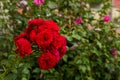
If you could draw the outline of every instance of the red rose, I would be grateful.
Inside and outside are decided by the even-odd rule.
[[[35,43],[35,38],[37,34],[37,30],[35,29],[31,31],[29,37],[30,37],[30,41],[31,41]]]
[[[54,39],[51,45],[57,49],[61,47],[64,43],[64,37],[59,34],[55,32],[54,31],[53,37],[54,35]]]
[[[67,48],[66,47],[66,38],[64,36],[62,42],[64,43],[62,45],[58,50],[60,54],[60,57],[64,57],[63,56],[66,52]]]
[[[15,43],[18,48],[17,48],[15,52],[18,53],[20,53],[20,56],[23,57],[24,57],[25,54],[29,54],[28,55],[32,53],[32,50],[31,45],[29,41],[23,38],[21,38],[17,40],[16,39]]]
[[[44,70],[49,69],[55,66],[57,62],[61,59],[66,52],[66,39],[65,37],[60,35],[59,32],[59,28],[57,24],[57,23],[54,22],[49,20],[37,19],[32,19],[34,20],[29,20],[27,28],[24,31],[24,32],[14,38],[15,43],[17,47],[16,51],[14,51],[18,54],[19,53],[21,57],[23,57],[27,54],[28,55],[32,53],[32,49],[30,41],[31,42],[36,44],[34,45],[36,45],[40,48],[42,52],[43,52],[45,53],[41,54],[38,60],[39,67]]]
[[[61,57],[62,58],[66,52],[66,38],[63,36],[55,34],[58,36],[56,37],[54,33],[54,39],[47,49],[46,48],[41,50],[45,51],[43,52],[48,52],[48,51],[53,54],[56,55],[57,59],[57,61],[59,61]]]
[[[26,38],[26,34],[25,33],[21,33],[21,34],[15,37],[14,40],[15,41],[21,38]]]
[[[30,38],[29,34],[30,35],[32,30],[37,29],[37,33],[39,33],[47,29],[47,30],[56,31],[58,32],[59,31],[59,27],[58,27],[57,23],[54,22],[49,20],[44,21],[43,19],[32,19],[34,20],[29,20],[27,28],[24,30],[24,34],[25,32],[28,39]]]
[[[58,50],[56,49],[54,49],[49,51],[53,51],[52,52],[56,57],[58,62],[60,59],[60,54]]]
[[[63,35],[62,38],[62,46],[66,46],[67,42],[66,44],[66,39]]]
[[[28,22],[28,26],[27,27],[24,31],[27,35],[29,38],[29,34],[31,33],[31,31],[38,28],[38,26],[43,25],[41,24],[45,21],[42,19],[32,19],[34,20],[29,20]]]
[[[53,36],[52,32],[48,30],[45,30],[41,32],[36,35],[36,42],[39,47],[44,48],[48,47],[53,40]]]
[[[54,34],[54,39],[50,46],[46,49],[44,51],[46,52],[48,51],[53,54],[56,55],[57,58],[57,61],[59,61],[61,57],[62,58],[66,52],[66,38],[64,36],[61,36],[62,35]],[[56,36],[55,36],[56,35]],[[46,51],[45,51],[46,50]]]
[[[56,56],[58,62],[60,59],[60,54],[58,50],[59,49],[54,48],[56,47],[50,46],[46,49],[42,49],[45,51],[43,52],[49,52]]]
[[[44,31],[43,30],[47,29],[58,32],[59,31],[59,27],[58,27],[57,23],[54,22],[49,20],[47,20],[43,22],[43,24],[38,27],[39,32],[40,31]]]
[[[38,60],[38,62],[40,69],[46,70],[51,68],[55,66],[57,62],[57,60],[56,56],[52,54],[49,52],[47,53],[45,53],[41,54]]]
[[[66,52],[66,45],[63,45],[62,47],[58,49],[58,50],[60,54],[61,59],[62,58]]]
[[[35,26],[33,27],[41,25],[44,21],[45,20],[41,19],[35,18],[37,19],[29,20],[28,23],[29,26]]]
[[[34,28],[33,26],[27,26],[27,27],[24,31],[25,34],[26,32],[27,36],[28,38],[30,33]]]

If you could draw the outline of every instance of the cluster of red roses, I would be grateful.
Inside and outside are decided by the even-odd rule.
[[[38,63],[41,69],[49,69],[55,66],[56,64],[62,57],[66,52],[66,38],[63,36],[59,34],[59,30],[60,30],[58,26],[55,22],[48,20],[38,19],[34,19],[29,21],[28,20],[28,25],[26,29],[25,28],[24,32],[14,38],[14,41],[17,47],[17,50],[16,48],[15,52],[20,54],[21,57],[23,57],[27,54],[28,55],[32,53],[32,44],[37,45],[43,53],[41,54],[40,55],[39,60],[38,58]]]

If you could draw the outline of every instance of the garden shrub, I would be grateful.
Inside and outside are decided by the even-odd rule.
[[[88,1],[86,0],[45,0],[42,4],[38,5],[37,6],[33,0],[26,0],[26,4],[21,4],[20,0],[2,0],[1,2],[0,0],[0,5],[3,4],[3,7],[0,9],[4,11],[0,13],[4,16],[8,16],[8,18],[1,18],[0,21],[0,30],[1,28],[0,37],[0,80],[68,80],[66,79],[73,80],[120,80],[120,46],[120,35],[118,31],[116,29],[120,27],[119,24],[115,23],[112,22],[109,11],[110,11],[111,5],[111,1],[109,0],[104,0],[102,8],[96,12],[99,16],[100,17],[96,19],[94,16],[95,15],[94,10],[87,6]],[[23,58],[19,57],[19,55],[14,52],[16,48],[14,41],[13,42],[14,37],[22,33],[27,26],[29,20],[33,19],[35,18],[40,18],[46,20],[51,20],[55,22],[59,25],[60,30],[60,34],[66,37],[67,41],[67,51],[66,53],[60,61],[52,68],[47,70],[43,70],[39,68],[38,62],[38,58],[41,51],[35,46],[32,47],[34,51],[33,51],[31,55],[27,55]],[[4,10],[9,10],[5,14]]]

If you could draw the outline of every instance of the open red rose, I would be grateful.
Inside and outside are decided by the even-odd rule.
[[[31,31],[29,37],[31,42],[32,41],[34,43],[35,43],[35,39],[37,34],[37,29],[35,29]]]
[[[51,68],[55,66],[57,62],[57,60],[56,56],[52,54],[49,52],[47,53],[45,53],[41,54],[38,60],[38,62],[40,69],[46,70]]]
[[[14,36],[14,41],[15,41],[21,38],[26,38],[26,34],[25,33],[21,33],[21,34],[15,37]]]
[[[66,38],[64,36],[58,35],[56,34],[56,37],[54,33],[54,37],[56,38],[53,41],[51,44],[47,49],[44,50],[46,53],[48,51],[53,54],[56,55],[57,58],[57,61],[59,61],[61,57],[62,58],[66,52],[67,49],[66,49]],[[46,51],[45,50],[46,50]]]
[[[52,41],[51,46],[55,47],[57,49],[61,47],[64,43],[64,37],[62,36],[58,33],[54,32],[53,34],[54,38],[53,43]]]
[[[62,58],[66,52],[66,50],[67,50],[65,45],[62,46],[62,47],[58,49],[58,50],[60,54],[61,59]]]
[[[62,58],[64,54],[65,54],[67,50],[66,43],[66,38],[64,36],[62,42],[64,43],[62,45],[58,50],[60,54],[61,59]]]
[[[36,42],[39,47],[44,48],[48,47],[50,45],[53,40],[53,35],[51,31],[49,30],[45,30],[41,32],[36,35]]]
[[[29,20],[28,23],[29,26],[35,26],[33,27],[38,26],[42,24],[43,24],[44,20],[43,19],[39,19],[37,18],[35,19]]]
[[[56,47],[50,46],[46,49],[42,49],[45,51],[43,52],[49,52],[54,55],[56,56],[58,62],[60,59],[60,54],[58,50],[59,49],[54,48]]]
[[[29,41],[23,38],[21,38],[17,40],[16,39],[15,43],[18,48],[17,48],[15,52],[20,54],[21,58],[22,56],[23,58],[26,53],[28,55],[32,53],[32,49],[31,45]]]
[[[24,31],[27,35],[29,38],[29,34],[31,33],[31,31],[38,28],[38,26],[42,25],[44,21],[43,19],[36,19],[38,18],[31,20],[28,21],[28,25],[26,29]]]
[[[48,29],[54,31],[59,32],[59,28],[57,24],[57,23],[54,22],[49,20],[47,20],[43,22],[43,24],[38,27],[39,32],[40,31],[44,31],[42,30]]]

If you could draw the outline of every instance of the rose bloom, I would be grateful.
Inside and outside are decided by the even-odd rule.
[[[33,27],[41,25],[44,21],[43,19],[35,18],[36,19],[29,20],[28,23],[29,26],[35,26]]]
[[[41,32],[36,35],[36,39],[35,39],[38,46],[42,48],[47,48],[53,40],[53,35],[51,31],[49,30],[45,30]]]
[[[21,38],[26,38],[26,34],[24,33],[19,34],[18,36],[14,37],[14,41],[15,41]]]
[[[110,20],[111,19],[109,15],[106,15],[103,20],[105,22],[109,22]]]
[[[60,29],[59,28],[57,24],[57,23],[54,22],[50,20],[47,20],[43,22],[43,24],[38,27],[38,30],[41,31],[45,29],[48,29],[54,31],[59,32]]]
[[[30,37],[30,41],[33,41],[31,42],[36,43],[35,39],[37,34],[37,29],[35,29],[31,31],[29,37]]]
[[[112,54],[116,59],[118,55],[117,51],[113,52]]]
[[[24,31],[25,35],[26,33],[27,38],[29,38],[31,37],[29,36],[34,34],[34,31],[33,30],[38,28],[38,26],[39,26],[45,21],[42,19],[36,19],[38,18],[31,20],[28,21],[28,25],[26,29]],[[37,32],[37,31],[36,30],[36,32]]]
[[[66,52],[66,38],[63,36],[55,34],[54,34],[54,38],[55,38],[57,38],[53,40],[47,49],[44,49],[44,52],[49,52],[55,55],[56,55],[57,59],[58,62],[63,56]],[[56,37],[55,36],[56,35]]]
[[[87,26],[89,30],[92,30],[93,28],[94,27],[90,24],[87,25]]]
[[[64,43],[62,45],[58,50],[60,54],[61,59],[62,58],[66,52],[67,51],[66,42],[66,38],[64,37],[62,41]]]
[[[77,18],[75,21],[76,24],[82,24],[82,18]]]
[[[36,19],[38,18],[31,20],[28,21],[28,26],[25,30],[24,32],[28,34],[30,34],[30,33],[33,29],[37,28],[37,32],[40,32],[46,29],[48,29],[54,31],[59,32],[60,29],[59,28],[57,24],[57,23],[54,22],[50,20]]]
[[[63,41],[64,37],[59,34],[55,32],[53,34],[54,38],[52,39],[54,39],[52,43],[50,44],[57,49],[61,47],[63,43],[64,39]]]
[[[40,69],[46,70],[51,68],[55,66],[57,62],[57,60],[56,56],[52,54],[49,52],[41,54],[38,60],[38,62]]]
[[[59,49],[54,48],[56,47],[50,46],[48,48],[43,51],[45,52],[49,52],[56,56],[58,62],[60,59],[60,54],[58,50]]]
[[[32,49],[31,45],[29,41],[23,38],[21,38],[17,40],[16,39],[15,43],[18,48],[17,48],[15,52],[20,54],[20,57],[24,57],[25,53],[26,54],[28,55],[32,53]]]
[[[58,50],[60,54],[61,59],[62,58],[66,52],[67,48],[66,49],[66,45],[63,45],[62,47],[58,49]]]
[[[118,55],[118,53],[116,48],[112,48],[111,51],[112,54],[116,59]]]
[[[115,28],[115,32],[118,34],[120,34],[120,28]]]
[[[39,25],[43,24],[44,20],[42,19],[41,19],[35,18],[37,19],[30,20],[28,21],[28,25],[24,32],[28,33],[28,34],[34,29],[39,27],[37,26],[41,26]]]
[[[44,0],[34,0],[34,4],[38,6],[43,4],[44,2]]]
[[[55,57],[56,55],[57,63],[60,59],[60,54],[58,50],[56,49],[51,52],[54,53]]]
[[[71,46],[70,49],[72,50],[76,50],[76,49],[78,45],[79,44],[74,43],[76,44],[73,44],[72,48]]]

